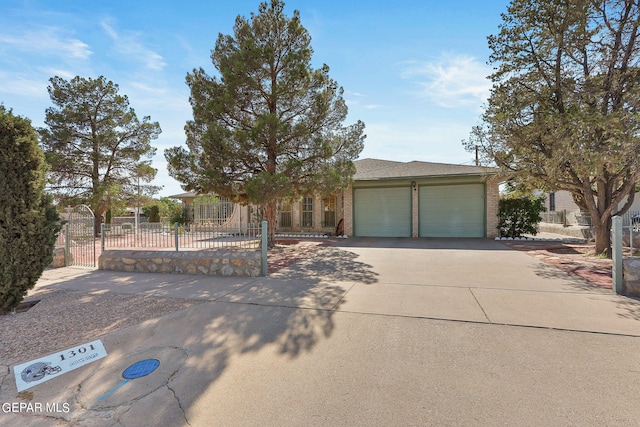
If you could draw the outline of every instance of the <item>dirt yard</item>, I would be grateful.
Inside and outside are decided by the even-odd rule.
[[[612,261],[608,259],[596,255],[593,244],[586,244],[537,241],[511,241],[502,243],[514,249],[525,252],[529,255],[539,259],[548,264],[553,265],[567,272],[572,275],[579,277],[595,285],[608,289],[612,289]]]

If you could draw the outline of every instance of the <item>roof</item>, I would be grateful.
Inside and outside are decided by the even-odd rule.
[[[445,176],[477,176],[495,173],[495,168],[490,168],[478,166],[460,165],[417,161],[405,162],[400,162],[366,158],[354,161],[357,171],[353,180],[370,180],[387,179],[410,178]]]
[[[454,176],[478,176],[495,173],[496,169],[492,168],[477,166],[449,164],[418,161],[404,162],[367,158],[354,161],[357,171],[353,180],[360,181],[386,179],[399,179],[429,177]],[[193,191],[169,196],[169,198],[184,199],[195,198],[196,194]]]
[[[184,192],[186,193],[175,194],[177,195],[173,195],[167,196],[170,198],[178,199],[191,198],[195,198],[196,196],[197,195],[193,192]]]

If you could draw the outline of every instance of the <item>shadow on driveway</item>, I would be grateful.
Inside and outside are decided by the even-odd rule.
[[[346,239],[336,239],[334,246],[347,248],[352,247],[389,248],[424,249],[443,249],[466,250],[499,250],[503,251],[508,249],[501,242],[485,238],[397,238],[375,237],[350,237]]]
[[[277,281],[261,277],[254,282],[235,289],[217,301],[198,305],[107,336],[103,339],[111,357],[104,360],[114,365],[96,371],[91,377],[90,384],[99,384],[99,387],[81,389],[82,396],[77,402],[97,402],[100,396],[117,386],[121,379],[112,373],[122,371],[131,361],[130,355],[143,349],[182,348],[187,355],[183,365],[173,367],[171,377],[162,379],[166,384],[146,396],[127,395],[125,390],[111,395],[99,402],[100,409],[110,409],[114,411],[112,418],[120,420],[124,425],[133,424],[143,419],[154,425],[156,421],[165,425],[181,425],[188,421],[189,410],[207,390],[212,387],[231,365],[242,362],[240,357],[266,351],[272,354],[271,358],[284,357],[294,359],[310,351],[320,342],[329,338],[335,329],[333,308],[341,306],[347,288],[337,285],[330,285],[313,278],[305,281]],[[89,417],[100,416],[94,411]],[[258,377],[250,381],[259,381]]]
[[[40,401],[73,401],[70,414],[88,422],[104,420],[105,410],[110,412],[109,418],[133,425],[147,419],[147,425],[181,425],[186,423],[188,410],[205,390],[215,385],[216,381],[239,356],[254,354],[269,349],[275,357],[297,358],[331,336],[335,327],[333,318],[351,284],[329,284],[316,277],[307,277],[303,280],[278,280],[270,278],[221,278],[205,276],[94,271],[64,280],[49,280],[49,286],[42,286],[38,296],[41,300],[35,308],[11,317],[25,325],[16,330],[0,329],[0,342],[26,340],[14,343],[23,350],[17,363],[34,359],[88,340],[102,339],[109,355],[93,365],[56,378],[33,389]],[[157,387],[142,387],[143,379],[98,400],[122,381],[121,373],[143,353],[147,357],[160,356],[171,349],[182,352],[187,356],[159,362],[177,365],[166,367],[170,377],[158,379],[149,374],[148,381],[160,381]],[[16,392],[11,375],[0,379],[0,401],[15,401]],[[44,348],[33,337],[41,337],[56,348]],[[165,302],[171,302],[173,312],[161,309]],[[89,337],[76,332],[87,330]],[[352,261],[346,260],[348,266],[355,266]],[[367,273],[355,272],[360,278]]]
[[[270,277],[277,278],[300,279],[315,279],[333,282],[356,282],[368,284],[376,283],[378,274],[373,269],[371,265],[358,261],[358,255],[350,251],[341,249],[337,246],[321,246],[312,255],[274,273]]]

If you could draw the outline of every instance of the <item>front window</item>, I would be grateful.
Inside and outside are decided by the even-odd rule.
[[[279,223],[279,227],[286,228],[292,228],[292,206],[290,201],[281,202],[280,206]]]
[[[313,197],[304,197],[302,201],[302,219],[301,226],[304,228],[313,228]]]
[[[332,197],[326,197],[322,199],[323,209],[322,207],[323,213],[323,227],[336,227],[336,198],[331,196]]]
[[[195,224],[200,225],[209,224],[216,225],[225,224],[232,217],[234,210],[234,203],[227,198],[215,196],[215,195],[198,196],[194,201],[193,208],[193,220]]]

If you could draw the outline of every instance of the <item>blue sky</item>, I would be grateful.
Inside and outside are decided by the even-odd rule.
[[[359,120],[365,121],[367,138],[361,156],[401,161],[417,160],[472,165],[474,157],[462,148],[461,142],[479,120],[482,106],[489,94],[490,84],[486,77],[492,71],[486,63],[489,55],[486,36],[497,33],[501,13],[507,12],[508,0],[407,1],[322,1],[288,0],[284,11],[290,16],[295,8],[300,11],[302,24],[311,34],[314,66],[329,65],[331,77],[344,88],[349,111],[346,125]],[[45,109],[52,105],[47,92],[48,78],[57,75],[69,80],[77,75],[94,78],[103,75],[118,85],[140,117],[148,115],[161,125],[163,132],[154,143],[158,150],[153,162],[158,171],[155,183],[164,187],[159,196],[181,193],[180,184],[167,175],[163,153],[165,148],[184,144],[184,123],[192,117],[184,76],[195,68],[203,67],[209,74],[216,74],[209,56],[219,33],[231,34],[235,16],[257,12],[259,0],[166,1],[126,0],[85,1],[3,0],[0,4],[0,102],[18,114],[29,118],[36,127],[43,126]]]

